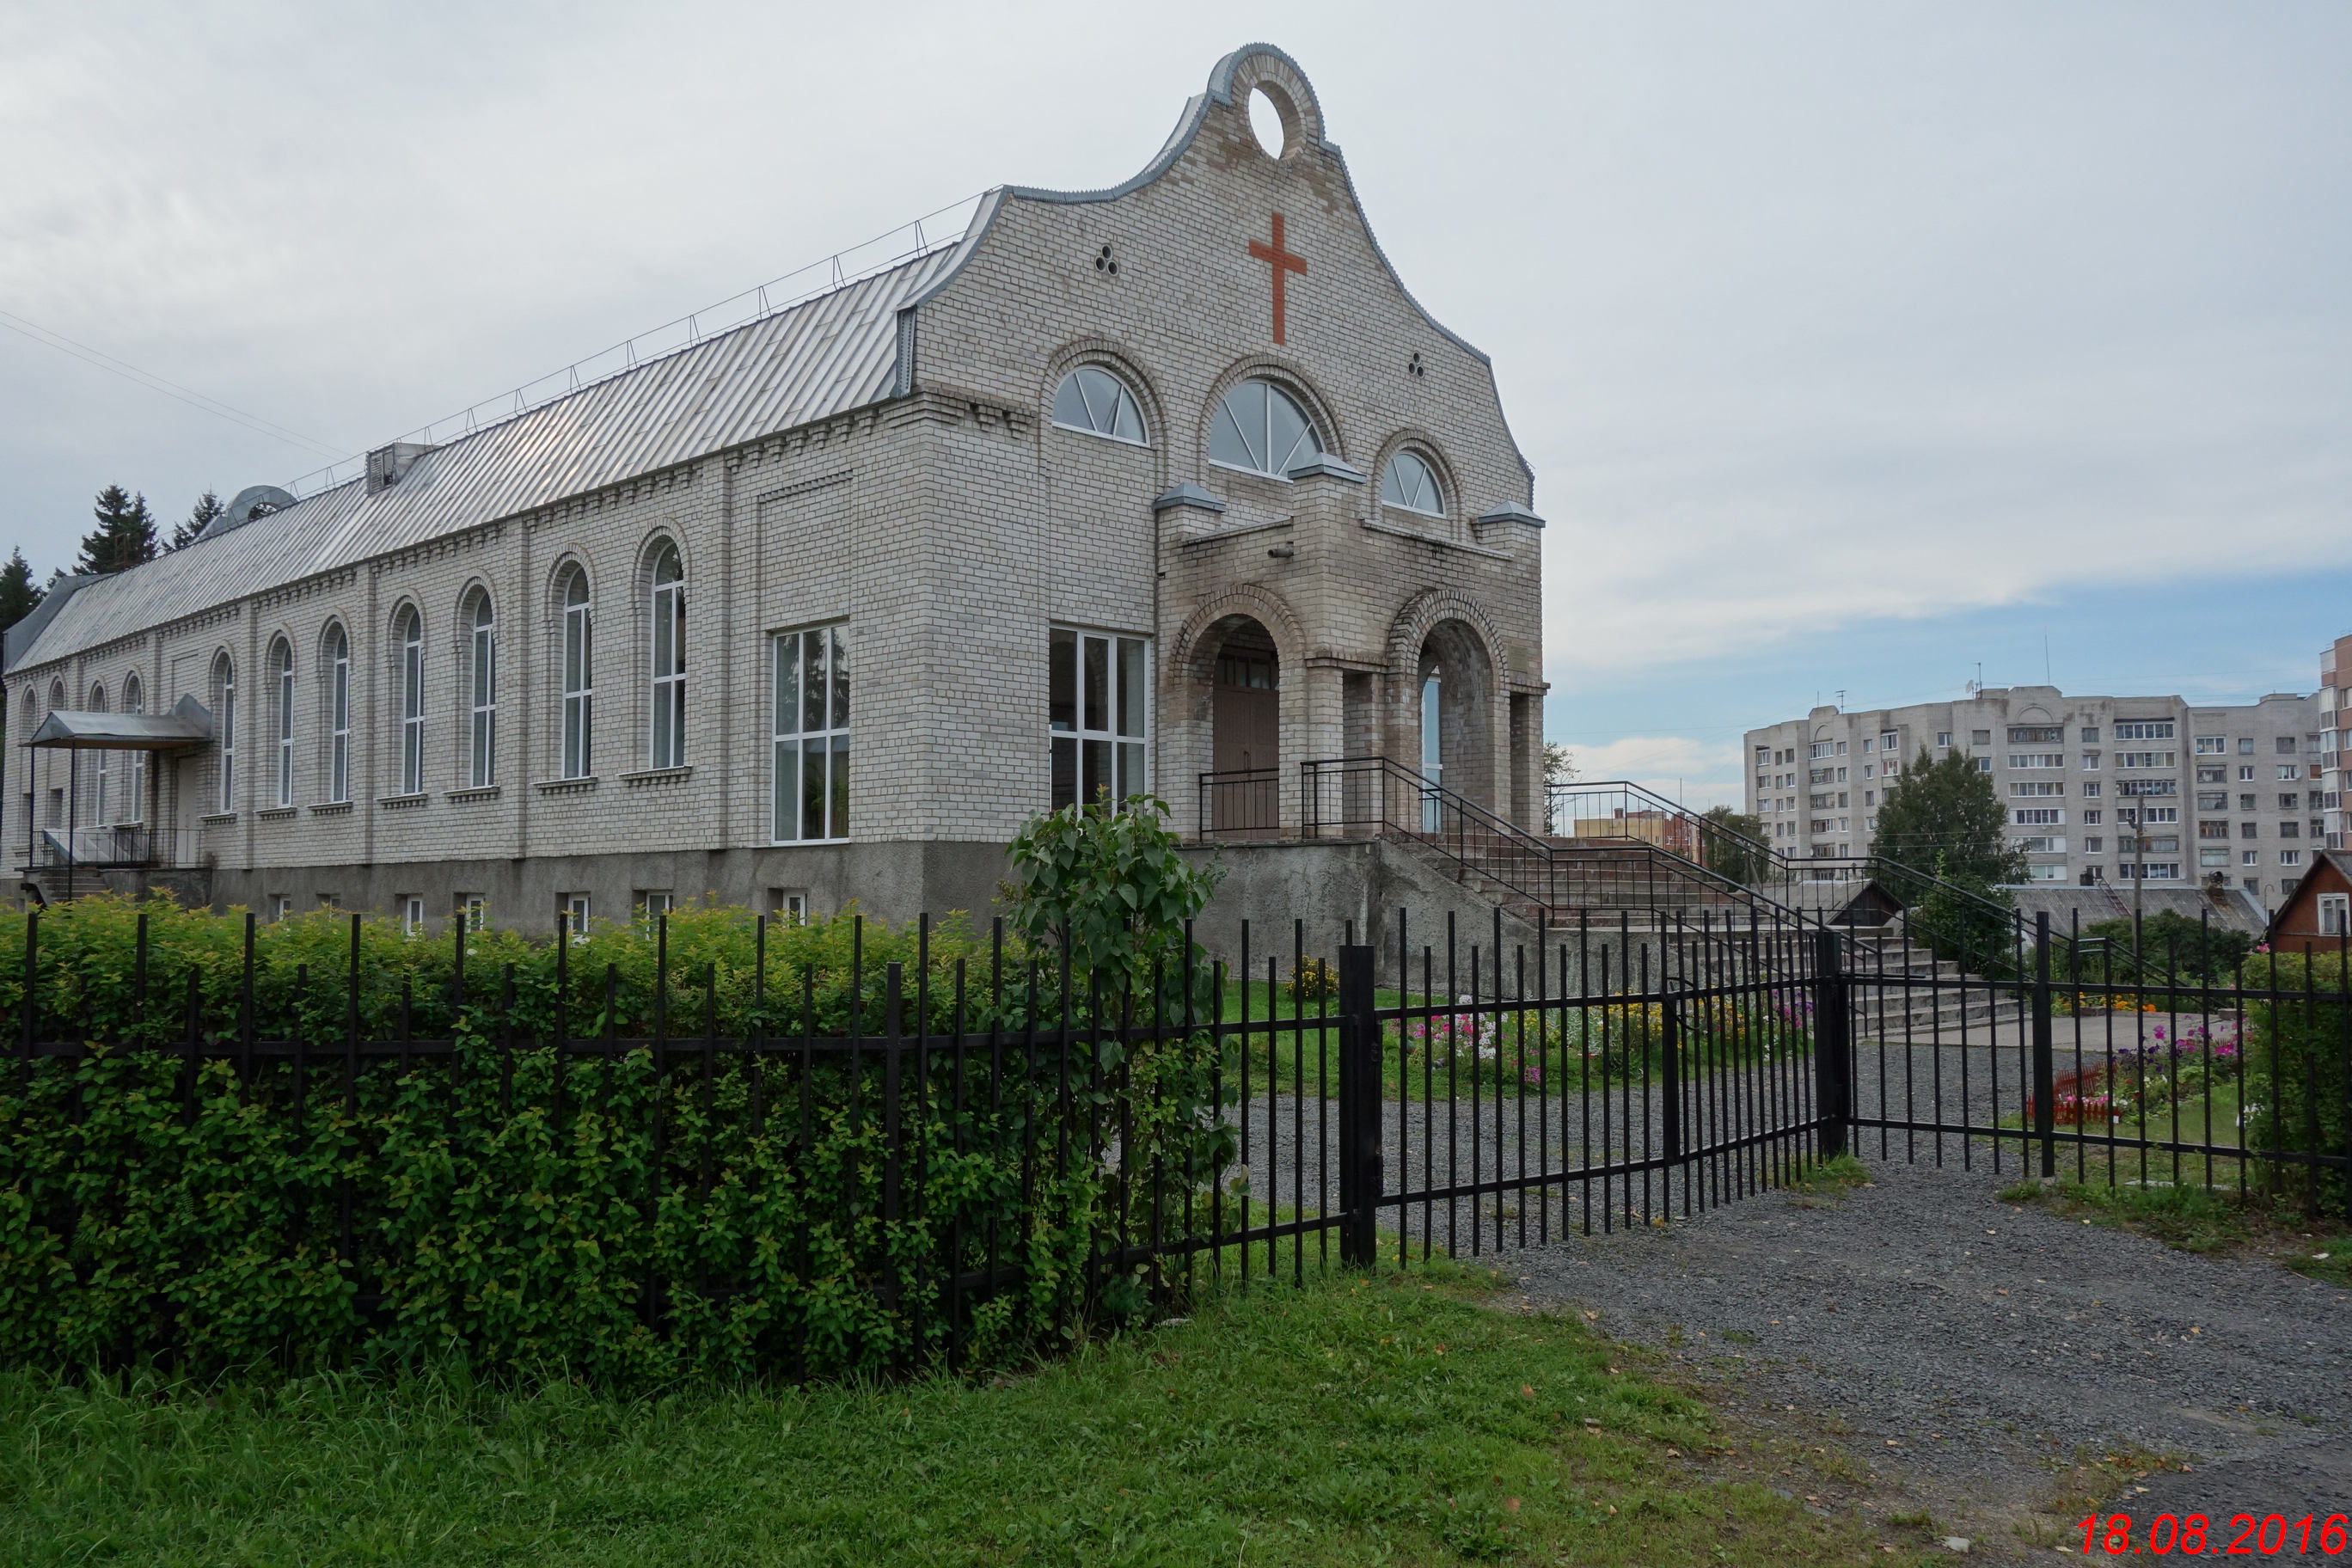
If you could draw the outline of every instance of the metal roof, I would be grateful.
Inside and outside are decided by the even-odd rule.
[[[182,697],[173,709],[162,714],[131,714],[74,710],[53,710],[24,746],[43,748],[160,751],[197,744],[211,739],[215,728],[210,711],[190,695]]]
[[[9,669],[45,664],[161,624],[684,462],[880,400],[891,394],[897,364],[897,312],[958,262],[971,242],[940,250],[632,369],[434,449],[417,459],[397,484],[371,496],[362,479],[312,495],[282,510],[79,587],[8,661]]]

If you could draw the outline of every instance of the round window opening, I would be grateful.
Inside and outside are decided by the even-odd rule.
[[[1251,127],[1261,148],[1268,156],[1279,160],[1286,147],[1286,133],[1279,110],[1267,92],[1261,87],[1251,91],[1248,101],[1248,110]]]

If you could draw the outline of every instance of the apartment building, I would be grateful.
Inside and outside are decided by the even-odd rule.
[[[2341,716],[2352,704],[2346,697],[2346,682],[2352,682],[2352,633],[2336,639],[2320,656],[2320,689],[2315,699],[2319,707],[2321,805],[2325,847],[2340,850],[2347,848],[2346,815],[2343,802],[2344,778]]]
[[[2336,758],[2321,748],[2335,721],[2321,695],[2269,694],[2252,705],[2195,705],[2179,697],[2069,696],[2051,686],[1980,689],[1961,700],[1850,711],[1831,707],[1746,734],[1747,800],[1775,849],[1791,858],[1838,861],[1872,854],[1880,804],[1903,768],[1960,751],[1992,777],[2033,882],[2128,882],[2142,868],[2149,884],[2212,884],[2242,889],[2268,909],[2293,889],[2328,832],[2342,832],[2340,809],[2329,819],[2322,765]]]

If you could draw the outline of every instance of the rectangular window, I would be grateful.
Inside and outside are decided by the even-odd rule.
[[[2200,868],[2227,868],[2230,863],[2230,851],[2225,847],[2207,847],[2200,846],[2199,852]]]
[[[2009,757],[2009,765],[2014,769],[2063,769],[2065,764],[2064,753],[2046,752],[2042,753],[2011,753]]]
[[[2241,852],[2240,861],[2242,866],[2250,867],[2259,866],[2261,862],[2259,850],[2245,850]]]
[[[2143,752],[2123,752],[2116,754],[2117,768],[2140,770],[2170,769],[2178,765],[2177,752],[2169,751],[2147,751]]]
[[[2101,753],[2095,752],[2083,753],[2081,761],[2082,769],[2086,772],[2098,771],[2101,765]]]
[[[2100,729],[2096,726],[2084,726],[2080,729],[2079,737],[2082,743],[2088,744],[2097,743],[2101,738]]]
[[[1939,748],[1948,748],[1951,743],[1951,731],[1941,731],[1937,733],[1936,745]]]
[[[2256,776],[2256,769],[2251,765],[2241,765],[2238,769],[2237,776],[2238,782],[2246,783],[2253,782]]]
[[[581,939],[588,930],[592,905],[591,895],[584,891],[559,894],[559,912],[562,919],[564,931],[576,941]]]
[[[1971,731],[1971,744],[1978,747],[1990,746],[1992,742],[1992,731],[1989,729],[1979,729]]]
[[[2148,778],[2119,781],[2119,794],[2128,797],[2166,796],[2176,795],[2178,781],[2173,778]]]
[[[222,684],[220,704],[219,795],[218,810],[225,813],[235,809],[235,792],[236,723],[236,694],[233,678]]]
[[[2278,809],[2284,812],[2292,812],[2301,809],[2299,803],[2299,795],[2295,793],[2281,793],[2278,796]]]
[[[808,893],[803,889],[776,888],[769,889],[768,912],[776,923],[793,926],[805,925],[808,920]]]
[[[2179,820],[2179,809],[2176,806],[2150,806],[2143,808],[2139,819],[2151,824],[2177,824]]]
[[[1989,773],[1992,771],[1992,759],[1981,756],[1975,759],[1975,770],[1981,773]]]
[[[2242,737],[2238,740],[2236,748],[2237,755],[2249,756],[2255,754],[2255,741],[2250,737]]]
[[[457,920],[462,930],[471,932],[486,929],[488,902],[486,895],[481,893],[459,893],[455,896],[453,903],[453,917]]]
[[[2027,868],[2027,880],[2032,881],[2042,881],[2054,882],[2064,880],[2066,868],[2063,863],[2031,864]]]
[[[2160,862],[2149,861],[2143,867],[2131,862],[2118,864],[2118,876],[2125,879],[2131,879],[2137,875],[2144,875],[2146,879],[2172,880],[2180,879],[2180,868],[2179,862]]]
[[[2100,798],[2102,794],[2102,784],[2098,781],[2090,781],[2083,784],[2082,794],[2084,798]]]
[[[1150,791],[1147,750],[1149,735],[1149,640],[1054,626],[1048,634],[1048,733],[1052,808],[1100,803],[1106,794],[1113,804]]]
[[[2016,840],[2016,846],[2021,851],[2030,854],[2062,854],[2065,853],[2066,838],[2063,836],[2028,836]]]
[[[562,661],[562,706],[559,776],[569,779],[588,777],[592,768],[593,703],[593,629],[584,578],[575,574],[567,584],[567,603],[564,609]]]
[[[2065,819],[2063,808],[2021,808],[2011,811],[2012,826],[2063,826]]]
[[[2103,823],[2103,811],[2098,809],[2086,809],[2082,812],[2079,820],[2084,826],[2097,826]]]
[[[635,893],[635,901],[637,919],[648,924],[661,919],[673,910],[675,903],[672,892],[667,889],[640,889]]]
[[[2282,735],[2275,738],[2275,750],[2278,754],[2292,755],[2297,752],[2297,738],[2292,735]]]
[[[294,805],[294,752],[293,731],[294,679],[290,653],[280,661],[277,687],[277,803],[281,808]]]
[[[423,793],[424,682],[422,673],[423,642],[414,616],[406,620],[401,656],[401,760],[400,794],[415,795]]]
[[[2241,839],[2253,839],[2260,837],[2260,830],[2258,822],[2241,822],[2239,836]]]
[[[2195,739],[2194,753],[2200,756],[2225,754],[2226,751],[2226,738],[2220,736],[2200,736]]]
[[[2278,853],[2278,863],[2283,866],[2296,866],[2300,864],[2301,853],[2299,849],[2281,849]]]
[[[2281,781],[2292,781],[2301,779],[2302,770],[2298,763],[2283,763],[2276,766],[2276,778]]]
[[[2012,725],[2008,728],[2008,742],[2013,745],[2021,745],[2061,742],[2063,739],[2063,727],[2057,726]]]
[[[424,897],[413,895],[400,895],[396,901],[401,912],[404,935],[415,936],[424,934],[425,919]]]
[[[1881,733],[1879,748],[1883,753],[1893,753],[1899,749],[1899,735],[1895,731]]]
[[[486,788],[496,783],[495,762],[497,716],[496,706],[496,634],[487,601],[479,601],[470,637],[469,788]]]
[[[2225,820],[2200,821],[2198,825],[2198,837],[2201,839],[2213,839],[2225,840],[2230,837],[2230,824]]]
[[[1842,755],[1848,754],[1848,742],[1842,740],[1835,742],[1835,754]]]
[[[777,635],[772,643],[773,755],[772,760],[772,833],[777,842],[846,839],[850,832],[850,670],[844,624]]]
[[[2120,721],[2114,726],[2116,742],[2137,741],[2147,742],[2173,740],[2175,736],[2175,723],[2168,721]]]
[[[2198,809],[2201,811],[2225,811],[2229,809],[2229,798],[2226,791],[2200,791],[2198,795]]]
[[[2316,897],[2319,934],[2323,936],[2352,936],[2352,895],[2342,893],[2322,893]]]
[[[1809,752],[1810,759],[1819,759],[1832,755],[1831,742],[1824,741],[1811,742]]]
[[[330,666],[329,719],[330,722],[329,801],[338,803],[350,800],[350,663],[348,641],[339,628],[332,641]]]
[[[2300,825],[2298,821],[2289,820],[2279,823],[2277,829],[2277,836],[2282,838],[2293,838],[2300,837]]]
[[[2104,852],[2104,837],[2100,836],[2086,837],[2084,842],[2084,849],[2086,854],[2099,854]]]

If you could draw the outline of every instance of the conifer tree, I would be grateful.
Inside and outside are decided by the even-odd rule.
[[[224,512],[226,508],[214,490],[208,488],[197,500],[188,519],[176,525],[170,540],[164,547],[165,551],[180,549],[200,536],[206,525]]]
[[[154,559],[158,550],[155,521],[142,495],[128,495],[120,485],[110,485],[98,493],[93,512],[98,526],[83,539],[76,571],[84,574],[111,574]]]
[[[0,565],[0,632],[5,632],[37,607],[44,595],[44,590],[33,582],[31,568],[18,547],[4,565]]]

